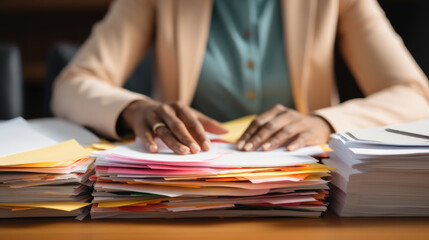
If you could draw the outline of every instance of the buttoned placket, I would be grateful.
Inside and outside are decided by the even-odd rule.
[[[259,61],[260,57],[259,56],[258,41],[257,34],[258,30],[257,7],[257,3],[254,1],[248,1],[248,15],[247,28],[243,32],[243,38],[246,42],[247,50],[244,54],[244,65],[245,89],[245,96],[251,107],[253,112],[258,112],[261,102],[257,100],[260,99],[261,89],[259,78],[260,78],[260,69],[261,65]]]

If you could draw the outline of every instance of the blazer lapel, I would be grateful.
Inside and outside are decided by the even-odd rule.
[[[316,16],[317,0],[282,0],[283,30],[285,44],[285,48],[291,81],[293,95],[297,110],[304,113],[309,113],[306,93],[308,86],[308,77],[309,73],[308,68],[311,51],[311,43],[313,39]]]
[[[186,104],[190,104],[193,98],[194,93],[199,76],[206,48],[211,18],[213,0],[181,0],[177,2],[178,6],[177,11],[177,37],[179,80],[178,99]]]

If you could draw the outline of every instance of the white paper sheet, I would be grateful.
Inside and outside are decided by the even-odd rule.
[[[28,120],[29,125],[34,129],[44,135],[58,142],[63,142],[71,139],[75,139],[80,145],[84,146],[88,146],[99,142],[100,140],[97,136],[90,131],[85,128],[81,126],[63,119],[59,118],[44,118],[38,119]]]
[[[32,128],[23,118],[19,117],[2,123],[0,125],[0,157],[1,157],[18,153],[32,150],[56,144],[58,142],[40,133]]]
[[[386,129],[388,130],[392,130],[398,133],[401,133],[406,135],[411,134],[417,136],[415,137],[420,136],[422,137],[427,139],[425,140],[429,142],[427,138],[429,138],[429,119],[424,119],[426,120],[422,120],[409,123],[396,125],[390,126]]]
[[[157,143],[159,147],[158,153],[150,153],[145,150],[141,142],[137,140],[135,143],[121,146],[107,151],[94,153],[104,161],[107,161],[111,157],[117,160],[121,158],[125,161],[132,162],[140,161],[146,163],[173,165],[178,164],[182,166],[193,166],[222,167],[267,167],[290,166],[301,164],[314,163],[318,161],[306,154],[319,154],[324,152],[319,146],[304,148],[298,151],[293,152],[289,152],[284,149],[280,149],[272,151],[262,152],[263,151],[245,152],[236,150],[234,144],[220,143],[212,143],[212,149],[207,152],[201,152],[197,154],[179,155],[175,154],[157,138]]]

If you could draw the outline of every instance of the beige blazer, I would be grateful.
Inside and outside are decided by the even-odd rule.
[[[392,28],[381,9],[375,0],[282,0],[283,30],[287,60],[289,67],[292,91],[297,110],[303,113],[315,113],[325,118],[338,131],[389,124],[425,118],[429,117],[429,95],[428,80],[405,47],[402,41]],[[117,138],[115,127],[118,116],[130,102],[147,97],[121,88],[125,80],[136,66],[148,49],[151,43],[155,42],[155,50],[157,73],[157,80],[155,84],[155,98],[162,101],[181,101],[187,104],[191,103],[199,76],[207,42],[212,10],[213,0],[119,0],[114,2],[105,18],[95,25],[89,38],[76,56],[55,82],[52,104],[52,108],[55,114],[92,128],[101,133],[111,137]],[[352,100],[339,105],[334,78],[334,68],[333,63],[334,43],[338,31],[342,53],[366,98]]]

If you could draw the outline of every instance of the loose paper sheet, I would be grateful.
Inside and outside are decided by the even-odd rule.
[[[88,146],[92,144],[100,142],[100,139],[94,134],[90,131],[81,126],[63,119],[59,118],[44,118],[38,119],[28,120],[28,124],[34,129],[44,135],[58,142],[66,141],[71,139],[75,139],[80,145],[84,146]]]
[[[5,122],[0,124],[0,157],[32,150],[53,145],[59,143],[52,139],[41,134],[33,129],[23,118],[19,117]]]
[[[256,115],[251,115],[224,123],[222,125],[228,129],[230,131],[226,134],[222,135],[220,139],[227,142],[234,143],[238,140],[250,124],[256,117]]]
[[[84,158],[88,156],[90,152],[81,146],[74,140],[70,140],[68,141],[51,146],[12,155],[5,156],[0,158],[0,166],[4,166],[25,164],[29,164],[49,162],[56,162],[54,163],[76,159]]]
[[[7,208],[46,208],[59,210],[66,211],[71,211],[79,209],[86,206],[90,205],[92,203],[74,202],[44,202],[40,203],[14,203],[0,204],[0,207]]]

